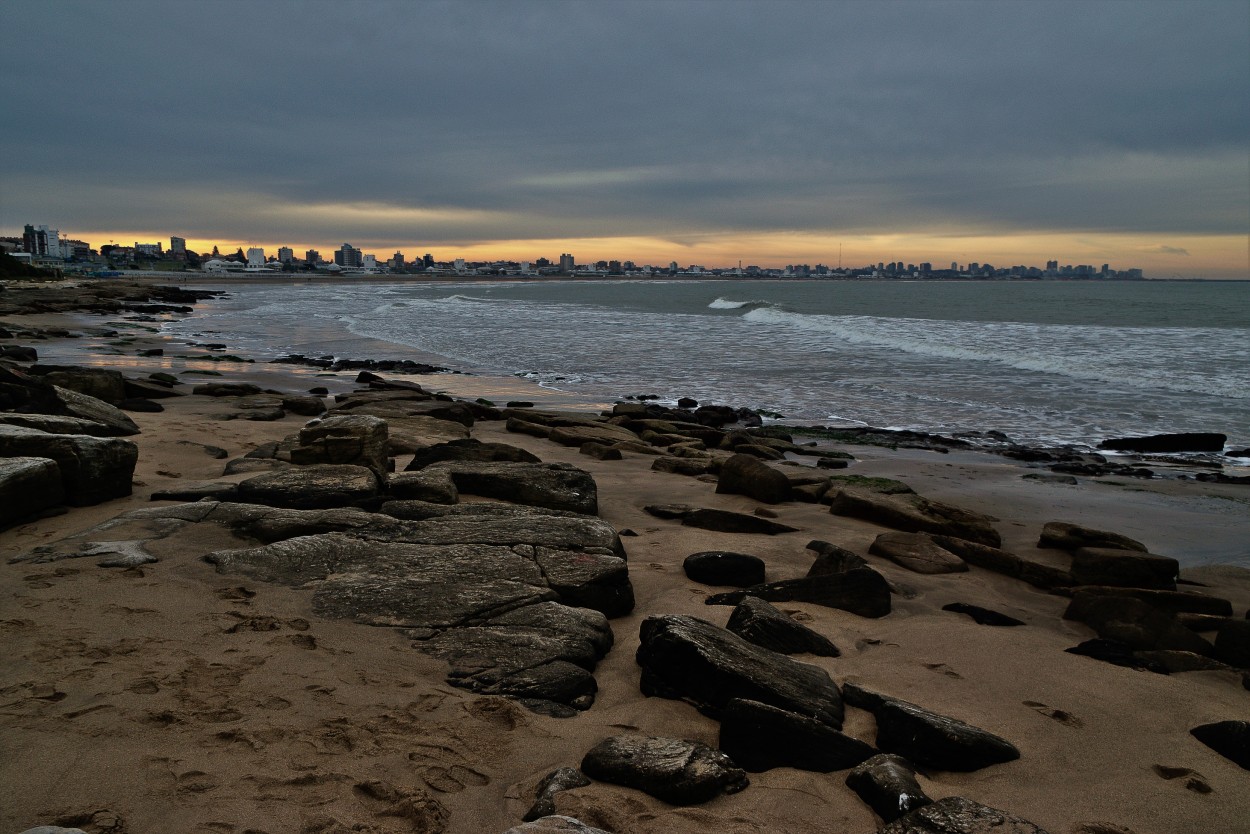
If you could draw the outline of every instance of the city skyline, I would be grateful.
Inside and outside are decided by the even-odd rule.
[[[1057,256],[1074,263],[1131,263],[1154,277],[1248,277],[1250,265],[1250,7],[1238,2],[1169,3],[777,2],[348,4],[274,2],[242,5],[249,25],[219,32],[220,5],[13,1],[0,14],[13,39],[0,58],[0,102],[13,117],[0,126],[0,235],[18,235],[26,222],[55,222],[77,238],[130,244],[173,232],[198,251],[218,245],[331,250],[346,240],[381,256],[411,248],[471,260],[524,260],[569,251],[579,258],[778,267],[793,263],[890,261],[1041,263]],[[40,32],[53,32],[68,50],[49,50]]]

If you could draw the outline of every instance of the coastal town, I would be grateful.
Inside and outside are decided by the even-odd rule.
[[[882,261],[851,267],[800,263],[777,267],[738,264],[731,267],[711,267],[695,264],[681,265],[674,260],[663,266],[616,259],[579,262],[573,254],[561,253],[557,259],[469,261],[464,258],[439,260],[429,253],[410,258],[398,250],[386,259],[345,242],[325,258],[319,249],[306,249],[301,256],[290,246],[281,246],[273,253],[254,245],[225,254],[216,244],[208,254],[188,249],[186,237],[170,236],[168,247],[161,241],[98,245],[72,238],[49,226],[26,224],[21,236],[0,237],[0,251],[27,265],[65,275],[117,277],[129,272],[179,273],[200,272],[220,276],[259,278],[282,273],[320,274],[342,276],[377,275],[419,275],[432,278],[499,276],[530,278],[559,277],[587,278],[780,279],[835,280],[893,279],[916,280],[1143,280],[1142,268],[1114,269],[1108,264],[1064,264],[1052,259],[1043,267],[1020,265],[1005,267],[979,262],[951,262],[948,267],[927,262]]]

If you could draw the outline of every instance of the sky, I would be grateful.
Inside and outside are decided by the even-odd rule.
[[[0,235],[20,234],[24,223],[45,224],[96,245],[188,238],[190,249],[289,246],[329,253],[346,241],[386,259],[395,251],[473,260],[575,257],[714,266],[820,263],[849,266],[882,261],[1043,265],[1047,261],[1144,268],[1148,277],[1250,277],[1250,4],[1242,0],[1021,0],[1017,2],[748,0],[378,2],[5,0],[0,5]]]

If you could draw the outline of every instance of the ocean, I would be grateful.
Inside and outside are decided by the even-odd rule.
[[[633,395],[658,395],[663,403],[682,397],[765,410],[790,423],[913,429],[930,432],[1002,431],[1017,442],[1039,445],[1096,444],[1107,437],[1189,431],[1224,431],[1235,449],[1250,446],[1250,282],[646,281],[307,282],[296,278],[290,283],[228,284],[229,297],[202,304],[191,317],[164,325],[170,336],[217,340],[261,360],[291,353],[344,358],[417,359],[480,374],[519,376],[562,396],[563,401],[596,406]]]

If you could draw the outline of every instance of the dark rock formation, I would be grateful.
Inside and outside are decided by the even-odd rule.
[[[880,830],[879,834],[1048,834],[1042,828],[1013,814],[986,806],[961,797],[948,797],[931,804],[925,805],[892,822]]]
[[[598,514],[597,486],[588,472],[568,464],[548,463],[454,461],[435,464],[427,470],[447,469],[459,492],[550,509],[571,511],[591,515]]]
[[[293,509],[317,509],[337,507],[375,507],[380,501],[381,493],[377,477],[371,470],[362,466],[326,464],[316,464],[268,472],[238,483],[238,499],[244,502]]]
[[[1088,657],[1122,667],[1153,672],[1160,674],[1170,674],[1169,668],[1161,662],[1144,655],[1149,654],[1144,652],[1140,654],[1124,643],[1117,640],[1097,638],[1082,642],[1076,646],[1065,650],[1065,652]]]
[[[1098,449],[1145,453],[1196,452],[1222,452],[1227,439],[1226,435],[1218,433],[1177,433],[1135,437],[1109,439],[1099,443]]]
[[[712,605],[737,605],[748,595],[772,602],[796,601],[816,604],[847,611],[866,617],[875,618],[884,616],[891,611],[890,587],[882,575],[869,568],[858,568],[838,574],[820,575],[769,583],[738,591],[716,594],[707,598],[706,603]]]
[[[1250,722],[1243,720],[1230,720],[1198,726],[1190,730],[1191,734],[1204,744],[1245,769],[1250,770]]]
[[[248,383],[234,383],[214,382],[195,386],[191,389],[193,394],[212,397],[221,397],[232,396],[237,397],[257,395],[261,393],[260,386]]]
[[[846,778],[846,783],[886,824],[932,802],[916,780],[913,767],[909,761],[900,756],[892,754],[878,754],[856,766]]]
[[[503,443],[489,443],[471,439],[462,439],[434,445],[419,449],[406,467],[405,471],[419,470],[436,463],[447,461],[509,462],[541,463],[538,457],[521,448]]]
[[[1044,525],[1037,547],[1073,550],[1083,547],[1113,548],[1134,551],[1147,552],[1147,548],[1144,544],[1128,537],[1116,533],[1098,530],[1064,522],[1051,522]]]
[[[22,522],[61,504],[64,498],[64,489],[58,464],[49,458],[15,457],[0,458],[0,530]]]
[[[807,716],[751,700],[732,699],[722,712],[719,747],[744,769],[750,772],[760,772],[779,767],[788,767],[817,772],[828,772],[852,767],[877,753],[871,746],[828,725]]]
[[[870,553],[882,556],[911,571],[923,574],[938,574],[968,571],[968,566],[961,558],[936,544],[929,535],[921,533],[883,533],[878,536],[870,547]]]
[[[726,460],[721,467],[716,492],[720,494],[736,494],[745,495],[767,504],[776,504],[790,500],[791,486],[785,474],[767,465],[757,458],[747,454],[735,454]]]
[[[419,471],[398,473],[389,477],[387,483],[387,494],[398,501],[413,501],[449,505],[457,504],[459,494],[449,472],[445,468],[431,471]],[[394,512],[397,507],[392,507],[387,513],[403,518],[412,518],[413,516]]]
[[[1064,618],[1085,623],[1095,630],[1099,637],[1120,642],[1135,650],[1177,650],[1212,656],[1214,651],[1212,645],[1194,632],[1180,624],[1173,613],[1133,597],[1094,593],[1077,593],[1065,612]]]
[[[1072,589],[1073,610],[1077,610],[1101,597],[1116,597],[1137,599],[1157,609],[1177,614],[1188,613],[1221,617],[1230,617],[1234,614],[1232,604],[1228,600],[1199,593],[1186,591],[1169,591],[1133,588],[1098,586],[1080,586]]]
[[[575,768],[561,767],[544,777],[539,783],[535,792],[535,801],[522,820],[529,822],[555,814],[554,795],[562,791],[590,785],[591,781]]]
[[[2,425],[0,429],[0,457],[23,457],[52,459],[59,470],[64,502],[74,506],[87,506],[131,494],[133,474],[139,451],[133,442],[119,438],[52,434],[20,426]]]
[[[1244,619],[1239,620],[1229,619],[1220,626],[1214,644],[1214,654],[1215,658],[1235,667],[1250,668],[1250,620]]]
[[[1166,590],[1175,590],[1175,580],[1179,571],[1178,560],[1146,553],[1110,548],[1080,547],[1073,554],[1071,574],[1077,585],[1119,586]]]
[[[299,445],[290,450],[290,461],[301,466],[319,464],[350,465],[368,468],[380,479],[386,478],[388,467],[388,426],[384,420],[368,415],[336,416],[311,421],[300,430],[298,437]]]
[[[732,633],[697,618],[670,615],[648,617],[641,625],[637,662],[642,668],[640,688],[645,695],[685,700],[712,717],[718,717],[733,698],[756,701],[811,717],[828,726],[840,729],[844,713],[838,688],[823,670],[757,646]]]
[[[694,581],[712,585],[725,585],[737,587],[746,587],[763,583],[765,579],[765,564],[763,560],[753,555],[722,551],[707,551],[690,555],[683,561],[683,568],[687,577]]]
[[[983,625],[1005,627],[1026,625],[1023,621],[1017,619],[983,607],[964,603],[951,603],[942,607],[942,610],[969,615],[977,623]]]
[[[765,601],[753,596],[747,596],[735,607],[726,626],[728,630],[761,647],[784,654],[810,653],[820,656],[835,657],[840,656],[840,651],[829,639],[794,620]]]
[[[696,509],[682,517],[682,525],[722,532],[773,535],[797,531],[797,528],[756,516],[729,511],[713,509]]]
[[[856,517],[908,532],[923,532],[952,536],[998,548],[1002,540],[987,516],[925,499],[915,494],[886,494],[853,488],[840,488],[830,504],[833,514]]]
[[[818,555],[806,575],[813,576],[843,573],[858,568],[868,568],[867,562],[860,556],[851,551],[831,543],[819,540],[813,540],[806,545],[806,549],[813,551]]]
[[[700,743],[678,739],[640,736],[610,736],[586,753],[580,769],[592,778],[637,789],[675,805],[691,805],[708,801],[722,794],[740,791],[749,785],[746,775],[727,755]]]

